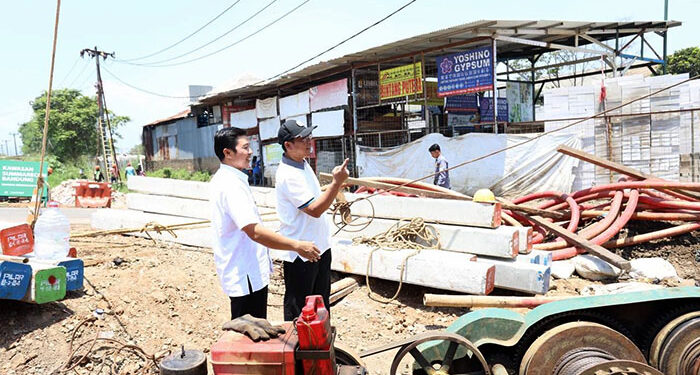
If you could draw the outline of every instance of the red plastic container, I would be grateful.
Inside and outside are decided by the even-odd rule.
[[[7,228],[0,230],[0,243],[2,248],[2,252],[4,255],[19,256],[32,252],[34,241],[31,227],[27,224],[23,224],[16,226]]]
[[[299,348],[303,350],[329,350],[332,340],[332,335],[329,314],[320,295],[306,296],[306,303],[302,310],[301,315],[296,322],[296,329],[298,334],[299,344]],[[334,366],[330,359],[322,360],[303,360],[304,374],[327,375],[334,375]]]
[[[289,322],[284,325],[286,333],[277,338],[273,338],[267,341],[254,342],[245,335],[230,331],[224,332],[222,336],[211,348],[211,357],[213,370],[215,375],[230,375],[251,374],[274,375],[295,375],[295,350],[298,341],[296,333]]]

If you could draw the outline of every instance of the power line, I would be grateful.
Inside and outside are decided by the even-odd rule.
[[[85,61],[85,66],[84,64],[83,68],[78,74],[72,81],[69,85],[65,86],[69,88],[73,86],[76,81],[78,81],[79,77],[80,79],[84,73],[87,69],[88,66],[90,65],[89,62]],[[83,82],[85,82],[84,80]],[[88,76],[89,78],[89,75]]]
[[[75,67],[80,59],[79,55],[75,60],[68,72],[63,78],[57,86],[57,87],[61,87],[62,83],[68,78],[73,71]]]
[[[168,58],[163,60],[151,62],[137,63],[133,63],[122,61],[121,62],[133,65],[142,66],[151,66],[155,67],[162,66],[171,66],[169,65],[156,65],[164,63],[189,55],[206,47],[219,40],[230,33],[242,26],[254,18],[265,10],[278,0],[272,0],[266,5],[255,13],[243,21],[216,38],[199,47],[174,57]],[[178,65],[177,63],[172,65]]]
[[[201,96],[175,96],[157,93],[146,89],[140,88],[124,81],[111,72],[106,67],[102,66],[102,69],[106,72],[113,78],[125,85],[131,88],[151,95],[168,98],[179,99],[195,99]]]
[[[205,55],[199,57],[184,61],[170,64],[156,65],[152,65],[149,67],[167,67],[181,65],[200,60],[213,55],[217,54],[242,42],[263,31],[274,24],[278,22],[292,13],[311,0],[305,0],[294,8],[284,14],[261,28],[243,38],[240,39],[220,49]]]
[[[268,81],[281,76],[311,61],[334,49],[374,27],[396,14],[410,5],[417,0],[412,0],[386,16],[349,37],[333,46],[314,56],[306,60],[283,72],[273,76],[261,81],[255,83],[252,85],[257,85],[264,82]]]
[[[146,58],[151,57],[166,51],[178,45],[196,34],[208,26],[219,18],[224,14],[234,7],[234,6],[240,2],[240,0],[236,0],[236,1],[212,19],[202,26],[182,39],[173,44],[153,53],[143,56],[129,59],[121,60],[126,62],[131,61],[141,60]]]

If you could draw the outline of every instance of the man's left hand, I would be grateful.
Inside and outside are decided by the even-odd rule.
[[[349,172],[347,168],[347,167],[349,160],[350,159],[346,158],[343,163],[342,165],[334,167],[332,171],[333,179],[335,183],[341,184],[345,182],[348,178],[349,176]]]

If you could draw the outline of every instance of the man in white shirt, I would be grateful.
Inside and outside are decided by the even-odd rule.
[[[221,286],[230,299],[231,320],[249,313],[254,317],[266,319],[269,277],[272,267],[268,247],[284,250],[301,255],[313,262],[319,261],[320,255],[319,249],[310,241],[301,241],[285,237],[263,227],[252,193],[248,184],[248,175],[242,171],[249,167],[252,153],[249,140],[244,130],[230,127],[217,131],[214,137],[214,149],[221,162],[220,167],[209,183],[212,214],[211,224],[215,234],[213,248],[216,267]]]
[[[286,120],[278,131],[278,141],[282,146],[284,151],[283,158],[277,169],[275,186],[277,195],[277,211],[281,224],[279,233],[290,238],[307,241],[313,241],[321,251],[320,260],[316,263],[311,262],[302,254],[287,253],[283,263],[285,284],[284,307],[284,320],[291,320],[298,317],[308,295],[321,295],[327,308],[329,308],[331,251],[330,250],[331,224],[325,213],[349,176],[347,168],[348,159],[340,166],[333,168],[333,180],[326,190],[322,193],[316,174],[305,160],[310,153],[312,127],[306,127],[293,120]]]
[[[435,158],[435,169],[434,184],[448,189],[451,189],[449,174],[449,165],[445,157],[441,154],[441,150],[439,144],[434,144],[429,147],[429,151],[432,157]]]

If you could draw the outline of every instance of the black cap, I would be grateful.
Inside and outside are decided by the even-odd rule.
[[[278,134],[278,143],[283,144],[287,141],[292,141],[296,138],[303,138],[311,135],[312,131],[318,126],[306,127],[292,119],[290,119],[285,121],[280,127]]]

